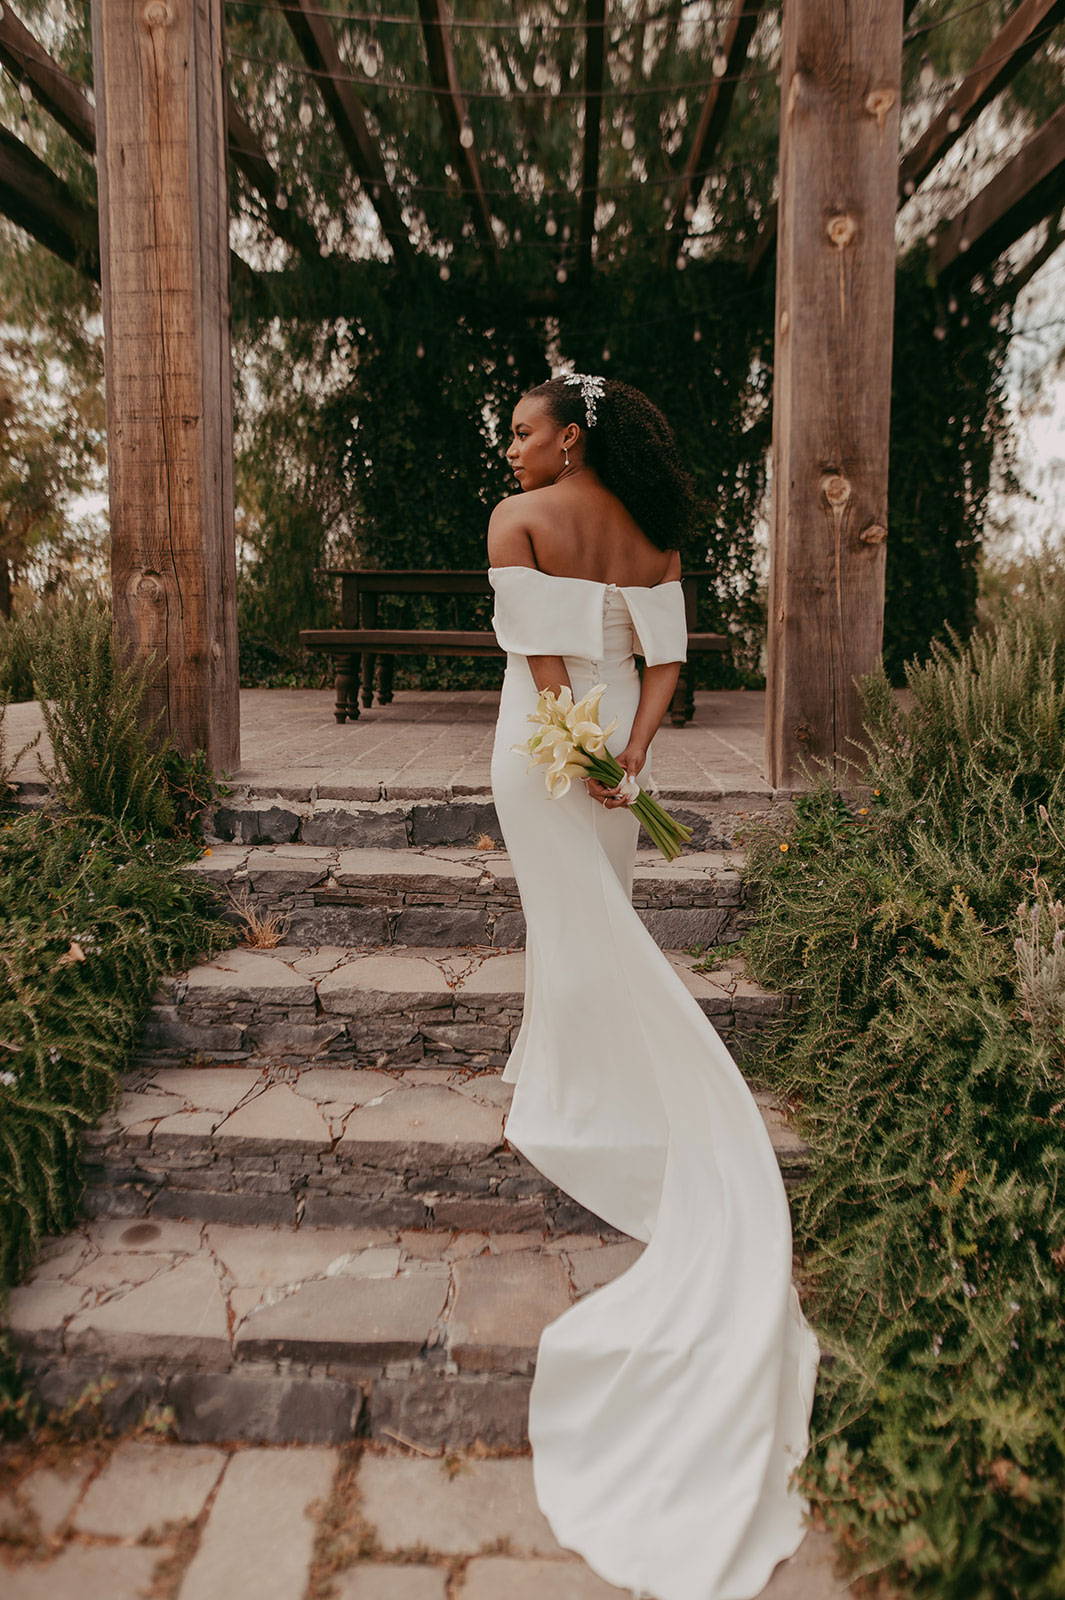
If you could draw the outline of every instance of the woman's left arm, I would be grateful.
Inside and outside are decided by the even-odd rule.
[[[563,657],[555,655],[531,655],[527,658],[533,679],[538,691],[550,689],[557,695],[563,686],[572,689]]]

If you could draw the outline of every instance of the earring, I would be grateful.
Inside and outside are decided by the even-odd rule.
[[[568,468],[570,464],[568,449],[568,447],[564,447],[563,453],[564,455],[565,466]]]

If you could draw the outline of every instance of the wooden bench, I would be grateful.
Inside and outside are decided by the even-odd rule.
[[[492,594],[491,584],[485,570],[429,570],[325,569],[321,575],[341,580],[341,628],[300,630],[300,644],[309,649],[326,651],[334,658],[335,718],[338,723],[359,718],[360,682],[363,708],[372,707],[377,661],[379,657],[378,705],[392,702],[393,659],[397,656],[504,656],[491,630],[468,631],[377,627],[379,595],[414,594],[425,595]],[[673,726],[683,726],[694,714],[693,656],[700,653],[726,651],[729,643],[727,634],[694,631],[698,585],[711,579],[706,573],[684,573],[681,580],[689,629],[687,662],[682,669],[669,710]]]

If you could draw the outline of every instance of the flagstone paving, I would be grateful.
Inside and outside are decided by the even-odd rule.
[[[488,792],[490,759],[498,706],[498,691],[397,691],[391,704],[364,710],[357,721],[340,726],[333,721],[331,690],[243,689],[240,694],[242,764],[233,778],[234,787],[294,800],[316,797],[353,800],[412,799]],[[651,761],[663,794],[701,796],[734,790],[765,796],[773,793],[762,775],[764,692],[755,690],[696,691],[694,720],[680,729],[663,722],[655,736]],[[15,774],[17,781],[41,786],[39,757],[51,760],[39,705],[30,701],[9,708],[8,747],[14,753],[37,732],[43,732],[39,749],[21,758]]]
[[[70,1448],[51,1465],[24,1468],[10,1447],[0,1450],[0,1473],[8,1475],[0,1494],[0,1589],[6,1600],[600,1600],[628,1594],[597,1577],[575,1554],[560,1547],[536,1504],[529,1458],[466,1453],[430,1456],[397,1447],[206,1447],[128,1436],[115,1442]],[[759,1600],[841,1600],[852,1591],[835,1573],[829,1535],[810,1527],[795,1556],[779,1565]]]

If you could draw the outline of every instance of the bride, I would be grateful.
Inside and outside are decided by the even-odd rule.
[[[547,1325],[540,1341],[528,1415],[536,1494],[556,1536],[610,1583],[653,1600],[752,1600],[805,1536],[808,1505],[789,1481],[806,1447],[820,1350],[792,1285],[791,1221],[784,1185],[762,1116],[732,1056],[630,903],[639,825],[628,796],[588,779],[555,799],[513,745],[526,740],[539,690],[570,686],[576,699],[603,682],[600,720],[619,719],[607,743],[628,776],[651,788],[650,745],[672,696],[687,642],[678,545],[693,508],[692,488],[664,416],[638,389],[595,375],[568,374],[531,389],[514,408],[508,458],[521,489],[492,512],[487,538],[496,636],[507,656],[490,771],[494,800],[527,922],[523,1023],[503,1076],[516,1087],[505,1131],[510,1142],[565,1192],[646,1247],[631,1268]]]

